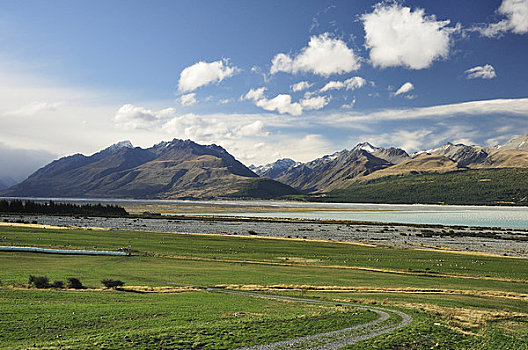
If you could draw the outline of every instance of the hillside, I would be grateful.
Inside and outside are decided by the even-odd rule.
[[[276,162],[259,167],[253,167],[254,171],[260,176],[271,178],[289,185],[307,194],[321,194],[338,189],[347,188],[357,182],[369,181],[390,176],[402,176],[424,174],[444,173],[457,171],[462,172],[472,169],[528,168],[528,135],[516,137],[504,144],[491,147],[483,147],[476,145],[455,144],[449,143],[424,151],[417,152],[410,155],[402,149],[392,147],[388,148],[375,147],[367,142],[358,144],[351,150],[343,150],[314,160],[306,163],[299,163],[289,159],[283,159]]]
[[[430,204],[439,203],[446,204],[499,205],[503,204],[512,205],[528,205],[528,169],[514,168],[504,168],[500,169],[486,169],[427,174],[400,176],[390,176],[369,181],[359,181],[344,189],[333,190],[316,200],[338,202],[381,203],[415,203]]]
[[[124,198],[214,198],[238,195],[242,197],[270,198],[287,194],[294,194],[295,190],[278,182],[270,180],[265,182],[221,147],[216,145],[200,145],[189,140],[184,141],[175,139],[169,142],[162,142],[146,149],[135,147],[128,141],[118,143],[90,156],[77,154],[59,159],[38,170],[23,182],[0,193],[5,196],[59,197]],[[259,191],[248,191],[247,188],[255,188]]]

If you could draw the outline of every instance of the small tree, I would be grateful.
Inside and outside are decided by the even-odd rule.
[[[108,288],[113,288],[120,287],[124,285],[124,282],[117,280],[106,279],[101,281],[104,286]]]
[[[67,288],[78,289],[83,289],[85,288],[82,284],[79,279],[75,278],[68,278]]]
[[[37,288],[49,288],[50,286],[49,280],[48,277],[44,276],[36,276],[30,275],[29,278],[29,283],[30,285],[34,285]]]
[[[52,289],[53,288],[61,289],[64,288],[64,282],[62,281],[54,281],[51,285]]]

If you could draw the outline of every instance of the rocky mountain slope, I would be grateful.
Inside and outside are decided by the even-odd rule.
[[[35,172],[27,180],[0,193],[5,196],[64,197],[82,197],[147,198],[213,198],[231,196],[254,196],[264,198],[296,193],[291,187],[272,180],[260,178],[220,146],[214,145],[200,145],[192,141],[175,139],[169,142],[162,142],[146,149],[135,147],[128,141],[120,142],[90,156],[77,154],[56,160]]]
[[[276,180],[289,185],[303,192],[321,192],[342,187],[355,178],[367,175],[395,164],[390,161],[399,162],[409,157],[405,152],[406,151],[394,149],[387,150],[374,147],[366,142],[358,145],[351,150],[345,150],[313,160],[306,163],[300,163],[290,162],[290,166],[276,173],[278,176],[270,177]],[[272,164],[267,167],[271,169],[276,168],[276,164]],[[259,173],[257,168],[259,175],[264,176],[264,172]]]
[[[280,181],[306,193],[319,193],[326,192],[339,188],[345,188],[358,181],[366,181],[394,175],[401,176],[434,173],[443,173],[473,169],[514,168],[528,168],[528,135],[516,137],[503,145],[491,147],[447,143],[438,147],[409,155],[404,150],[392,147],[388,148],[375,147],[366,142],[359,144],[351,150],[345,150],[304,163],[297,163],[289,159],[287,163],[281,162],[280,171],[262,171],[263,167],[254,167],[257,174]],[[266,169],[279,168],[279,162],[265,165]]]

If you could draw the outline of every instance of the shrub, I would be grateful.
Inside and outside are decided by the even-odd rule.
[[[44,276],[36,276],[30,275],[29,278],[29,283],[30,285],[34,285],[37,288],[49,288],[50,286],[49,280],[48,277]]]
[[[113,288],[120,287],[124,285],[124,282],[117,280],[106,279],[101,281],[104,286],[108,288]]]
[[[85,288],[82,284],[79,279],[75,278],[68,278],[67,288],[78,289],[83,289]]]
[[[60,289],[64,288],[64,282],[62,281],[54,281],[51,285],[52,288],[56,288]]]

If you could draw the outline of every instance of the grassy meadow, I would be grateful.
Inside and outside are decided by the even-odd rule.
[[[170,234],[146,232],[32,228],[0,226],[0,245],[32,246],[54,248],[112,250],[129,246],[135,251],[131,257],[62,255],[15,252],[0,252],[0,311],[0,348],[57,347],[153,348],[208,349],[232,348],[274,341],[346,327],[373,319],[376,315],[359,309],[292,303],[208,292],[204,290],[178,288],[176,284],[191,284],[355,303],[379,305],[408,312],[414,319],[410,326],[348,348],[453,349],[528,349],[528,259],[420,250],[408,250],[332,242],[217,235]],[[27,288],[29,275],[46,276],[52,281],[78,277],[88,289],[80,290]],[[117,279],[125,282],[126,290],[103,289],[102,279]]]

